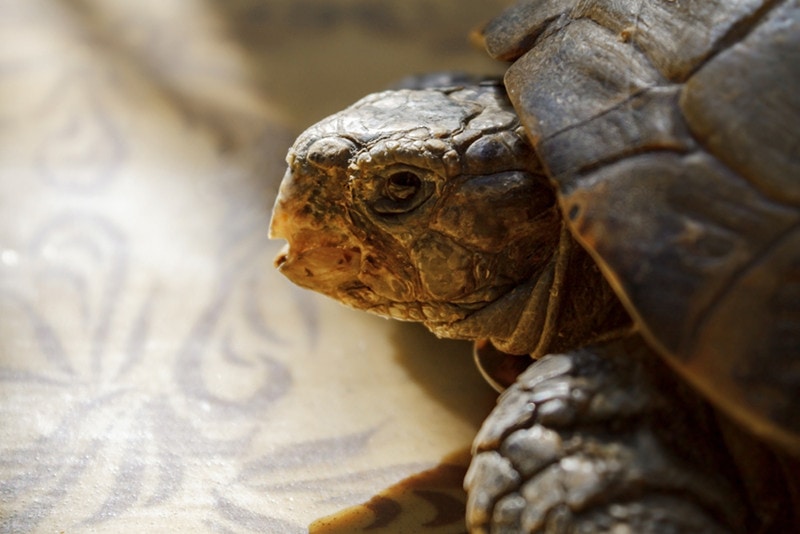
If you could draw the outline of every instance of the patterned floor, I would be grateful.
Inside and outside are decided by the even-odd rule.
[[[445,68],[485,69],[489,63],[467,46],[463,33],[506,2],[480,0],[352,1],[0,0],[0,532],[305,532],[312,521],[363,501],[467,446],[494,398],[472,367],[467,344],[437,341],[421,329],[363,315],[294,288],[272,269],[272,259],[281,245],[266,239],[267,224],[286,149],[302,127],[404,73]],[[443,520],[436,503],[422,492],[413,507],[431,532],[459,532],[460,519]],[[405,510],[382,518],[389,533]]]

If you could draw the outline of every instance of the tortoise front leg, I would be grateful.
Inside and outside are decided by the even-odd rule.
[[[680,381],[638,337],[601,346],[542,358],[531,365],[503,395],[476,438],[473,461],[464,484],[469,494],[466,519],[472,532],[745,532],[753,521],[736,480],[736,472],[717,431],[716,420],[710,407]]]

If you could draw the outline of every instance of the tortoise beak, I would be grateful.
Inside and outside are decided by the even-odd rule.
[[[357,279],[360,263],[360,254],[358,250],[351,250],[335,247],[310,247],[295,253],[291,246],[287,245],[275,259],[275,264],[278,270],[297,285],[325,294],[338,297],[337,289],[344,285],[350,284]]]
[[[279,269],[288,261],[290,250],[289,236],[291,235],[289,228],[288,215],[282,206],[281,198],[279,196],[273,209],[268,235],[270,239],[283,239],[287,241],[274,260],[274,266]]]
[[[333,220],[324,224],[310,216],[307,207],[309,200],[302,195],[293,195],[291,170],[287,172],[274,207],[268,236],[273,239],[283,239],[288,242],[280,251],[274,261],[275,268],[297,285],[332,296],[337,296],[339,287],[356,282],[360,270],[361,256],[360,248],[354,244],[352,238],[341,230]]]
[[[276,198],[270,222],[269,235],[269,239],[283,239],[287,240],[291,233],[290,229],[291,221],[288,198],[292,197],[291,190],[293,187],[293,178],[291,169],[287,169],[282,180],[279,192]]]

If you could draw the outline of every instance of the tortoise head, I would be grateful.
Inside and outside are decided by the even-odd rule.
[[[516,289],[530,281],[548,262],[558,244],[561,220],[553,189],[545,177],[501,85],[489,83],[467,87],[390,91],[371,95],[308,129],[299,137],[287,156],[288,167],[274,210],[270,236],[289,241],[276,260],[277,268],[296,284],[325,294],[347,305],[397,319],[420,321],[441,336],[470,338],[483,337],[498,330],[497,322],[517,320],[501,315],[519,313],[525,298],[513,298]]]

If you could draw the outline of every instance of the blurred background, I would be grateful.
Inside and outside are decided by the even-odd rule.
[[[280,244],[268,241],[266,231],[287,148],[303,127],[408,74],[446,69],[482,73],[503,71],[468,43],[467,34],[509,2],[503,0],[0,0],[0,532],[304,532],[313,520],[361,502],[467,446],[495,398],[473,369],[469,344],[436,340],[421,328],[371,317],[294,288],[271,267]],[[459,532],[462,524],[456,520],[436,532]]]
[[[491,61],[482,50],[469,42],[468,32],[478,29],[511,0],[432,0],[398,1],[340,0],[332,1],[308,0],[235,0],[209,3],[225,26],[225,33],[238,42],[246,54],[248,69],[258,90],[280,108],[287,111],[294,126],[301,128],[348,105],[365,94],[378,91],[409,75],[447,70],[461,70],[478,74],[503,72],[503,66]]]

